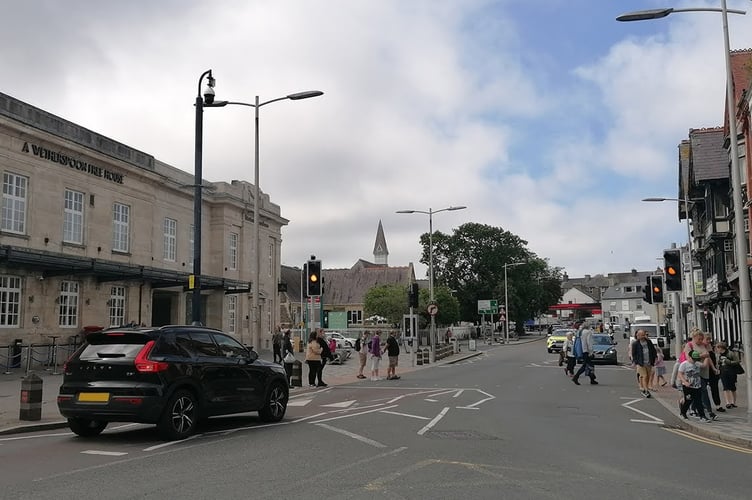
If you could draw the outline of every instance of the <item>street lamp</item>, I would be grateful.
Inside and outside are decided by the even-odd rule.
[[[323,91],[303,91],[272,99],[264,102],[260,102],[259,96],[255,96],[255,102],[251,103],[228,101],[221,101],[215,104],[216,106],[235,105],[251,107],[255,108],[254,137],[254,214],[253,235],[255,251],[254,262],[253,302],[252,307],[254,315],[252,338],[253,347],[260,348],[261,321],[260,306],[260,234],[259,223],[260,219],[259,154],[259,108],[271,103],[284,100],[299,100],[316,97],[323,95]]]
[[[678,203],[684,203],[685,209],[685,217],[689,254],[690,282],[688,287],[689,289],[689,297],[693,312],[694,326],[700,327],[699,313],[696,302],[695,281],[693,261],[693,240],[691,236],[691,231],[689,215],[689,207],[695,203],[694,201],[686,198],[682,199],[674,198],[652,197],[648,198],[642,199],[643,202],[652,202],[675,201]]]
[[[446,211],[452,211],[461,210],[467,208],[466,206],[451,206],[446,208],[435,210],[429,209],[428,211],[416,210],[399,210],[395,213],[402,214],[412,214],[414,213],[425,214],[429,216],[429,303],[434,304],[434,274],[433,267],[432,218],[433,214]],[[436,338],[435,315],[431,315],[430,330],[430,340],[432,347],[430,358],[430,362],[435,362],[436,350]]]
[[[193,325],[201,325],[201,252],[202,218],[202,160],[203,126],[203,107],[221,107],[227,103],[215,103],[214,98],[215,93],[213,89],[215,81],[212,75],[212,70],[206,70],[200,77],[198,83],[198,90],[195,102],[196,115],[195,120],[195,156],[194,179],[194,242],[193,271],[191,319]],[[205,77],[208,81],[202,96],[201,91],[201,85]]]
[[[628,13],[616,18],[620,21],[631,21],[660,18],[665,17],[673,12],[686,12],[703,11],[722,12],[722,18],[724,41],[724,52],[726,71],[726,91],[727,113],[729,123],[732,193],[733,198],[735,254],[739,283],[739,291],[742,340],[744,348],[749,352],[752,347],[752,297],[750,297],[750,282],[749,267],[747,263],[747,243],[744,225],[744,206],[741,190],[741,175],[739,163],[738,144],[738,135],[736,117],[736,102],[734,94],[728,25],[728,13],[745,15],[745,11],[727,9],[727,0],[721,0],[721,9],[711,8],[661,9]],[[745,359],[747,395],[748,401],[752,399],[752,356],[746,355]],[[752,405],[748,405],[748,413],[752,414]]]
[[[505,333],[505,344],[509,343],[508,327],[509,323],[508,292],[507,269],[509,267],[513,267],[525,264],[525,262],[514,262],[510,263],[506,263],[503,265],[504,271],[504,277],[505,299],[504,329]]]

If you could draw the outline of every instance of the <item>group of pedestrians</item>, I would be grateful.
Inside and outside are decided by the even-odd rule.
[[[372,336],[367,331],[356,339],[355,348],[359,355],[359,369],[356,378],[363,379],[367,378],[364,372],[369,356],[371,363],[371,373],[370,380],[375,381],[380,380],[379,373],[381,361],[383,354],[388,355],[387,380],[396,380],[402,378],[396,375],[396,369],[398,365],[400,350],[395,331],[390,332],[385,344],[382,348],[381,339],[381,330],[376,330]]]
[[[729,349],[727,344],[721,341],[714,345],[710,335],[695,329],[692,334],[690,341],[685,344],[675,369],[675,379],[672,375],[672,383],[683,392],[678,404],[681,418],[689,419],[688,410],[692,409],[691,415],[698,417],[702,422],[709,422],[718,418],[712,407],[719,413],[736,408],[736,384],[738,375],[744,373],[738,355]],[[725,402],[725,407],[721,401],[719,387],[719,380],[722,384]]]

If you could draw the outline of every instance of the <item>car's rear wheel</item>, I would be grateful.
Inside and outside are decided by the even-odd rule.
[[[76,417],[68,419],[68,425],[72,432],[73,432],[79,436],[86,437],[91,437],[99,435],[107,426],[108,422]]]
[[[158,424],[158,429],[161,435],[167,439],[176,440],[184,439],[193,434],[197,426],[199,418],[198,409],[198,403],[194,394],[187,390],[178,390],[171,396]]]
[[[267,422],[278,422],[284,417],[286,410],[288,399],[288,389],[280,382],[274,382],[267,394],[265,404],[259,411],[259,415],[262,421]]]

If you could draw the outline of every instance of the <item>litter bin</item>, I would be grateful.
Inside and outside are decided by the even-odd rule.
[[[11,347],[11,353],[10,368],[19,368],[21,365],[22,350],[23,340],[21,339],[15,339]]]

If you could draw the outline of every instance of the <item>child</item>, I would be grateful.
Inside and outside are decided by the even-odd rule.
[[[655,372],[654,373],[653,380],[651,385],[653,386],[652,390],[658,390],[659,382],[661,387],[665,386],[667,383],[664,376],[666,372],[666,368],[664,359],[663,350],[659,348],[656,353],[656,359],[654,363]]]
[[[702,362],[700,352],[693,350],[680,365],[678,371],[678,381],[681,383],[684,397],[681,401],[680,408],[680,414],[682,418],[687,419],[687,411],[691,405],[695,412],[702,422],[708,423],[711,421],[706,417],[702,403],[700,369],[703,364],[707,364],[707,358]]]
[[[566,358],[566,362],[565,373],[571,378],[574,374],[574,369],[576,365],[576,359],[574,351],[573,333],[569,332],[566,335],[566,339],[562,346],[562,352]]]

